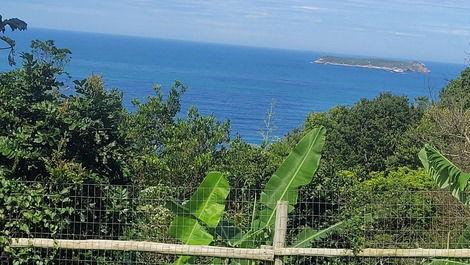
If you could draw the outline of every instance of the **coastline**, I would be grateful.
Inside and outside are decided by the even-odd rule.
[[[369,65],[349,64],[339,63],[324,61],[323,57],[316,60],[312,62],[314,63],[321,64],[334,65],[338,66],[357,67],[373,69],[383,70],[396,73],[415,72],[420,73],[430,73],[431,71],[423,66],[425,70],[421,71],[414,71],[409,69],[405,69],[397,67],[393,67],[379,66],[368,64]]]

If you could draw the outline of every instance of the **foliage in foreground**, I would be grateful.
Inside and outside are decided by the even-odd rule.
[[[425,147],[420,151],[419,156],[425,169],[426,169],[440,188],[449,188],[453,196],[457,198],[461,202],[466,205],[469,205],[468,190],[469,182],[470,178],[470,174],[462,171],[436,149],[430,145],[425,145]]]
[[[468,189],[470,177],[470,174],[463,172],[435,148],[428,144],[418,153],[424,167],[440,188],[449,188],[453,196],[459,200],[463,204],[468,206],[469,202],[468,193]],[[467,224],[467,227],[464,233],[459,237],[459,247],[464,248],[470,247],[469,246],[470,239],[468,231],[470,224]],[[436,259],[429,263],[430,265],[470,264],[465,261]]]
[[[106,89],[99,75],[70,83],[64,68],[69,59],[70,51],[56,47],[52,41],[42,42],[34,41],[31,52],[20,55],[23,67],[0,74],[0,177],[2,184],[0,191],[0,209],[12,209],[0,213],[1,243],[5,246],[14,233],[33,237],[32,231],[41,231],[55,236],[65,231],[80,237],[98,233],[103,238],[152,240],[160,241],[168,237],[167,230],[179,240],[181,231],[169,229],[173,216],[161,201],[151,204],[143,202],[152,198],[169,198],[181,185],[185,198],[198,193],[196,187],[209,185],[211,178],[222,180],[234,190],[264,189],[263,194],[243,193],[223,193],[218,200],[219,209],[212,220],[202,220],[198,214],[179,219],[206,230],[206,240],[213,236],[212,244],[221,244],[221,234],[213,234],[212,228],[230,225],[244,232],[227,238],[232,246],[257,246],[270,243],[272,222],[276,200],[287,199],[290,204],[292,226],[298,228],[300,235],[316,235],[309,227],[322,227],[347,218],[371,212],[381,213],[384,218],[395,217],[404,212],[414,218],[398,218],[392,225],[376,219],[355,221],[332,240],[319,241],[320,246],[337,247],[340,241],[355,249],[392,241],[399,247],[424,246],[415,238],[446,244],[446,238],[425,236],[431,220],[439,224],[442,207],[432,207],[440,198],[431,198],[427,192],[436,189],[420,166],[415,154],[426,140],[458,159],[459,168],[468,169],[466,128],[470,128],[468,105],[468,70],[443,90],[441,102],[430,107],[428,102],[421,100],[411,103],[405,97],[383,94],[373,99],[365,99],[350,107],[341,106],[324,113],[311,113],[303,130],[295,130],[280,140],[262,147],[244,142],[240,137],[230,138],[230,123],[217,121],[214,116],[203,116],[193,107],[188,110],[187,115],[181,114],[181,99],[186,88],[178,81],[164,93],[164,89],[157,86],[154,94],[143,101],[134,101],[136,111],[131,113],[123,107],[120,91]],[[329,131],[317,173],[294,177],[289,169],[300,160],[289,154],[302,154],[312,130],[320,124]],[[447,185],[461,193],[468,190],[463,181],[467,176],[447,163],[433,172],[456,176]],[[125,187],[99,188],[89,192],[81,184],[119,184],[143,184],[149,188],[133,193]],[[76,259],[85,257],[105,262],[127,261],[131,255],[112,254],[108,257],[97,257],[95,252],[74,254]],[[21,255],[22,264],[31,264],[38,260],[37,251],[16,252],[12,250],[8,255]],[[84,219],[84,223],[93,223],[99,216],[105,224],[69,227],[68,221]],[[159,212],[151,217],[137,216],[127,209]],[[385,232],[370,237],[362,233],[371,227]],[[49,252],[50,256],[39,256],[53,265],[58,253]],[[52,186],[59,183],[73,183],[72,188],[65,190]],[[428,146],[425,158],[441,157]],[[73,196],[85,199],[70,206],[67,199]],[[133,223],[131,228],[107,225],[120,222]],[[12,190],[23,191],[31,196],[14,196]],[[401,230],[417,230],[415,234],[395,234]],[[181,206],[186,208],[199,209],[198,204],[191,203]],[[231,201],[245,202],[239,208],[229,205]],[[43,183],[30,185],[20,184],[25,180]],[[329,220],[304,216],[331,216]],[[383,206],[384,201],[404,207]],[[402,196],[397,196],[397,190],[409,190]],[[221,204],[228,208],[220,214]],[[14,222],[12,214],[22,217]],[[315,173],[316,165],[307,171]],[[297,245],[308,245],[301,239]],[[318,161],[314,154],[309,160]],[[190,244],[188,238],[180,241]],[[101,210],[92,206],[100,204]]]
[[[212,172],[207,175],[197,190],[186,204],[171,207],[176,216],[171,225],[169,233],[185,244],[194,245],[209,245],[216,236],[221,236],[228,241],[228,245],[254,248],[266,244],[272,244],[276,210],[278,201],[288,201],[288,213],[293,211],[298,199],[299,188],[310,183],[319,165],[322,151],[325,141],[326,133],[323,127],[314,129],[305,135],[269,180],[260,196],[259,204],[253,206],[252,221],[247,231],[237,227],[228,227],[222,226],[218,229],[213,230],[214,236],[204,228],[201,223],[209,228],[216,228],[223,215],[225,200],[229,193],[229,186],[225,177],[219,172]],[[325,237],[340,227],[342,223],[338,223],[320,232],[306,226],[296,237],[296,241],[289,243],[296,247],[307,247],[311,242]],[[187,264],[192,258],[183,256],[178,259],[175,264]],[[229,234],[228,229],[240,232]],[[222,261],[215,261],[216,265]]]

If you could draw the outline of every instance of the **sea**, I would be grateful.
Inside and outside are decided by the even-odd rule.
[[[136,111],[131,102],[134,98],[142,100],[155,94],[153,86],[160,83],[165,94],[176,80],[180,80],[188,89],[182,98],[182,111],[178,117],[184,118],[189,107],[194,106],[204,115],[212,114],[220,121],[230,120],[233,138],[238,134],[247,142],[258,144],[262,141],[261,131],[267,130],[265,124],[269,112],[273,113],[271,121],[272,138],[281,137],[295,128],[301,128],[309,113],[326,111],[337,105],[351,106],[361,98],[374,98],[382,92],[391,92],[396,95],[405,95],[412,101],[417,97],[426,96],[437,100],[440,91],[451,80],[457,77],[465,67],[462,52],[462,64],[454,64],[423,61],[432,72],[428,74],[416,73],[395,73],[373,69],[318,64],[312,63],[318,57],[327,55],[365,57],[356,55],[250,47],[150,38],[63,31],[33,28],[23,32],[15,32],[7,34],[17,42],[17,52],[28,51],[31,39],[55,40],[57,46],[70,49],[72,53],[72,61],[65,67],[73,79],[82,79],[92,74],[101,74],[108,88],[116,88],[123,92],[124,104],[129,111]],[[6,62],[6,55],[4,51],[0,56],[0,71],[8,71],[12,69]]]

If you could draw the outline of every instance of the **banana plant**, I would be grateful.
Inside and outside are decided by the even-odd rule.
[[[466,205],[470,203],[468,195],[469,187],[470,174],[466,173],[461,170],[442,154],[437,149],[427,143],[418,154],[419,158],[427,172],[432,176],[437,185],[441,188],[450,188],[453,196],[455,197],[461,202]]]
[[[289,201],[288,212],[292,212],[297,201],[300,187],[309,185],[319,165],[321,157],[321,153],[325,143],[326,131],[324,127],[320,127],[313,130],[301,139],[301,140],[269,180],[265,186],[260,198],[260,203],[265,207],[260,214],[260,220],[263,225],[272,225],[276,214],[276,206],[278,201]]]
[[[261,208],[257,218],[252,221],[250,231],[246,232],[235,244],[241,246],[253,246],[260,234],[265,234],[274,223],[277,202],[281,200],[288,202],[288,213],[292,212],[297,201],[300,188],[307,185],[311,182],[320,162],[321,157],[321,153],[325,143],[326,133],[326,129],[322,126],[312,130],[303,137],[292,151],[283,162],[266,184],[260,196],[259,208]]]
[[[176,216],[170,225],[169,230],[169,234],[187,245],[209,245],[214,239],[213,235],[207,231],[206,227],[213,228],[217,227],[225,209],[225,201],[230,191],[230,186],[224,174],[215,171],[207,174],[203,181],[195,192],[191,197],[187,204],[183,206],[172,203],[167,207],[176,212]],[[187,256],[180,256],[174,264],[185,264],[191,261],[191,257]]]
[[[253,216],[250,229],[244,232],[239,228],[227,225],[227,222],[213,229],[206,230],[205,227],[213,228],[218,224],[223,213],[222,200],[219,200],[219,206],[206,208],[202,215],[192,210],[194,202],[193,198],[187,203],[188,207],[177,205],[168,207],[185,214],[178,214],[170,227],[170,234],[186,244],[210,245],[214,237],[211,232],[220,235],[230,242],[229,245],[233,247],[259,247],[272,239],[271,228],[274,224],[277,202],[281,200],[289,202],[288,212],[292,212],[297,202],[300,188],[307,185],[311,182],[320,162],[322,150],[325,144],[326,132],[325,127],[318,127],[306,134],[287,157],[266,184],[260,196],[259,202],[253,202]],[[342,221],[319,232],[311,228],[306,228],[296,236],[296,240],[292,245],[296,247],[305,246],[328,235],[341,227]],[[206,181],[207,176],[195,194],[198,194],[202,186],[205,190],[210,189],[214,183]],[[176,264],[184,264],[189,262],[190,257],[180,257]],[[222,264],[222,259],[214,259],[212,264]],[[225,199],[228,194],[228,183],[226,183],[224,193]],[[214,220],[208,221],[205,216],[215,216]],[[211,209],[217,210],[212,214]],[[184,217],[192,221],[183,220]],[[211,205],[211,201],[206,201]],[[243,264],[247,262],[238,262]]]
[[[449,188],[451,191],[453,196],[465,205],[469,205],[470,201],[468,196],[469,186],[470,174],[462,171],[434,147],[428,144],[426,144],[418,154],[423,166],[426,170],[433,178],[437,185],[441,188]],[[428,265],[470,265],[469,263],[460,261],[441,259],[435,259],[428,263]],[[470,240],[470,224],[459,238],[459,247],[468,247]]]

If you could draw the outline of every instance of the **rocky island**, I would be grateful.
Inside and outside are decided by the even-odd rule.
[[[313,62],[320,64],[325,64],[345,66],[358,67],[386,70],[388,71],[400,73],[406,72],[410,72],[429,73],[430,71],[424,64],[416,61],[411,62],[391,60],[382,59],[364,58],[350,58],[346,57],[326,56],[322,56]]]

